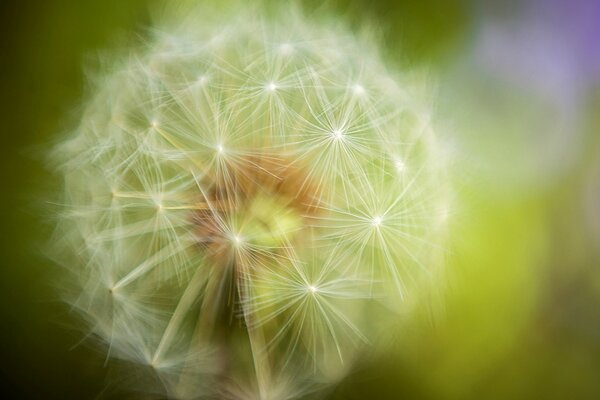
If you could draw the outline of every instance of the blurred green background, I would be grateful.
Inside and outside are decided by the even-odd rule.
[[[435,96],[438,129],[451,157],[456,194],[450,220],[452,236],[449,244],[447,282],[437,307],[424,304],[415,315],[398,326],[392,350],[375,361],[366,362],[330,395],[336,399],[600,399],[600,113],[600,58],[593,34],[600,33],[600,9],[582,1],[477,2],[462,0],[434,1],[330,1],[325,7],[317,0],[302,3],[307,12],[331,12],[357,30],[366,23],[380,29],[384,57],[396,68],[427,71]],[[103,352],[84,342],[68,309],[59,301],[54,286],[59,271],[42,254],[52,228],[48,195],[57,183],[46,167],[45,157],[56,136],[73,126],[85,88],[85,70],[99,64],[101,52],[130,43],[149,23],[155,2],[139,0],[117,1],[1,1],[1,151],[2,168],[0,290],[0,381],[9,398],[60,399],[128,398],[108,384]]]

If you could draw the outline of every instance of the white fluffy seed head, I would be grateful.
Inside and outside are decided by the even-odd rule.
[[[326,23],[310,22],[294,9],[267,17],[246,8],[206,23],[206,10],[193,9],[186,17],[157,31],[149,42],[117,70],[100,79],[75,132],[57,150],[65,178],[64,205],[56,246],[70,251],[63,261],[74,271],[76,294],[70,302],[83,314],[94,334],[110,345],[110,355],[150,367],[160,377],[168,396],[179,398],[227,397],[296,398],[315,384],[339,379],[371,342],[372,326],[382,324],[381,313],[370,312],[374,300],[388,306],[387,319],[409,304],[422,277],[434,274],[441,230],[440,210],[447,210],[444,179],[427,108],[413,94],[410,81],[387,73],[370,41],[361,40]]]

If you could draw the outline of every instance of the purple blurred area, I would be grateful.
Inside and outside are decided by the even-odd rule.
[[[471,163],[466,168],[483,170],[487,182],[499,193],[532,194],[537,189],[560,186],[588,160],[592,137],[588,127],[594,99],[600,88],[600,0],[524,0],[496,2],[481,1],[473,4],[473,26],[463,45],[463,50],[454,55],[455,64],[448,74],[450,83],[442,97],[449,100],[448,118],[458,121],[455,135],[461,157]]]
[[[584,95],[590,86],[597,85],[600,81],[600,0],[528,0],[512,6],[507,15],[494,7],[483,7],[483,16],[475,51],[477,60],[483,68],[508,81],[527,88],[542,96],[551,96],[565,102],[574,100],[578,97]]]

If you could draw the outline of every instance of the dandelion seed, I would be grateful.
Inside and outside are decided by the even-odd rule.
[[[266,90],[270,92],[274,92],[278,87],[274,82],[271,82],[266,85]]]
[[[397,157],[394,160],[394,164],[396,171],[400,173],[401,172],[405,171],[406,167],[406,166],[403,160]]]
[[[293,46],[291,44],[287,43],[283,43],[279,46],[279,50],[281,54],[286,55],[290,54],[293,50]]]
[[[363,86],[359,84],[355,84],[352,89],[355,95],[360,96],[365,94],[365,90]]]
[[[208,77],[205,75],[200,75],[197,80],[198,83],[203,86],[204,85],[208,82]]]
[[[343,139],[344,135],[344,132],[340,129],[334,129],[331,134],[335,140],[339,140]]]

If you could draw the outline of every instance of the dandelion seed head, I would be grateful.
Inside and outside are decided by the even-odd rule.
[[[382,302],[391,319],[420,293],[421,283],[437,270],[432,260],[443,233],[439,210],[446,210],[445,186],[428,109],[406,89],[414,84],[408,77],[391,78],[370,43],[339,27],[305,18],[296,8],[271,15],[246,6],[236,13],[207,18],[202,5],[161,25],[140,49],[99,80],[76,130],[56,151],[65,183],[56,241],[62,263],[73,269],[74,293],[70,300],[96,336],[104,340],[112,355],[154,370],[168,398],[217,398],[226,393],[238,393],[233,397],[295,398],[307,393],[307,385],[338,381],[367,347],[378,342],[370,310]],[[232,364],[255,373],[253,383],[234,390]],[[234,342],[247,337],[248,344]]]

